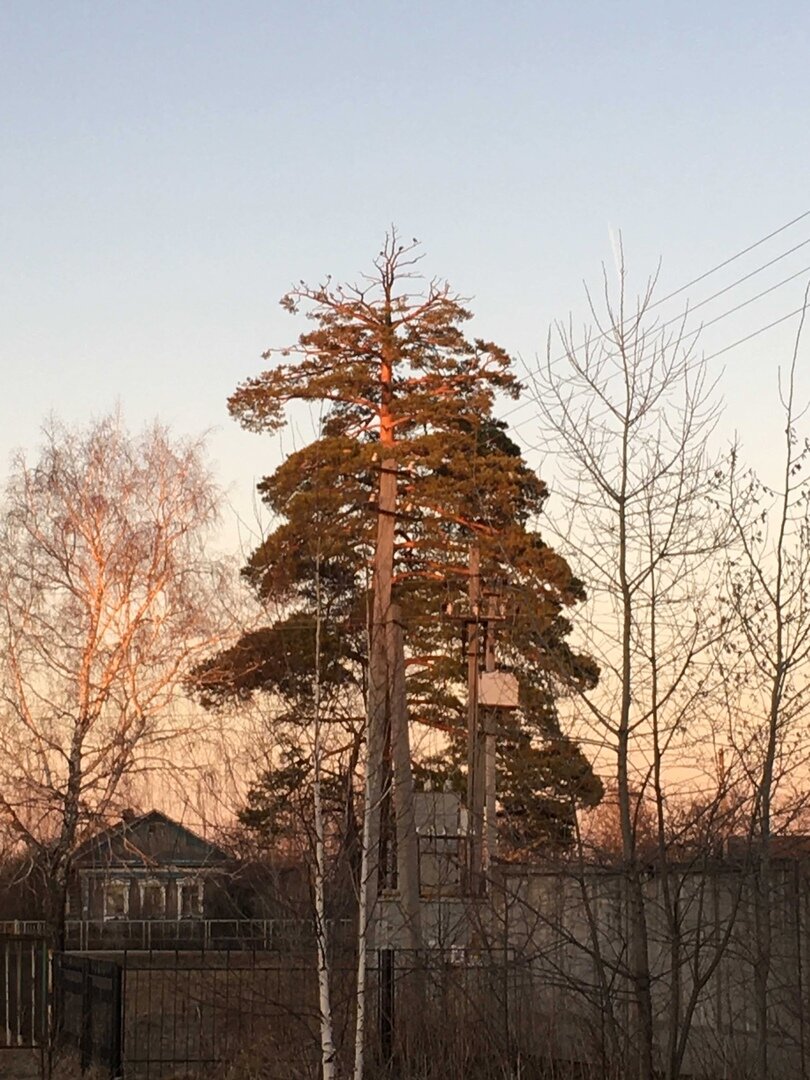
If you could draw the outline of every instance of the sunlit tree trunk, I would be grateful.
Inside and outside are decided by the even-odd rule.
[[[313,797],[315,856],[314,875],[314,897],[318,976],[322,1080],[334,1080],[336,1073],[336,1056],[331,999],[331,979],[328,926],[325,897],[325,883],[326,875],[322,794],[321,682],[321,637],[322,619],[320,565],[320,555],[316,555],[316,609],[314,675],[313,766]]]

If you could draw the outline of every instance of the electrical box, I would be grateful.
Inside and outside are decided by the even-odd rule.
[[[518,682],[516,676],[508,671],[482,672],[479,678],[479,704],[483,707],[509,709],[517,709],[519,705],[518,694]]]

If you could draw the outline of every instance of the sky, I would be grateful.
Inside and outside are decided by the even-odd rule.
[[[810,10],[806,3],[684,2],[666,5],[630,0],[355,2],[117,2],[0,0],[0,469],[15,447],[36,448],[46,413],[79,423],[119,403],[133,427],[157,416],[182,433],[210,430],[211,453],[230,500],[224,542],[250,543],[236,516],[251,522],[254,481],[277,464],[286,443],[242,432],[227,415],[226,400],[239,381],[262,370],[261,351],[293,340],[301,328],[276,302],[292,281],[350,278],[369,265],[390,223],[424,243],[426,272],[444,277],[473,302],[475,333],[495,340],[531,366],[556,318],[584,319],[583,280],[598,285],[603,260],[611,269],[620,230],[633,280],[640,284],[662,259],[659,295],[666,295],[810,209],[807,50]],[[727,403],[720,436],[738,435],[765,470],[779,437],[775,373],[790,351],[795,318],[710,361]],[[705,330],[700,344],[708,356],[797,307],[810,274],[810,243],[701,308],[696,326],[741,303],[745,307]],[[693,305],[810,238],[810,215],[660,307],[670,318],[688,298]],[[515,416],[531,432],[531,408]],[[745,303],[771,285],[769,296]]]

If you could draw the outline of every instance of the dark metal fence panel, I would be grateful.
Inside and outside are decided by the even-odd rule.
[[[120,919],[68,920],[66,927],[67,949],[80,951],[189,950],[276,950],[314,947],[316,938],[313,919],[300,918],[273,919],[146,919],[140,920]],[[350,941],[355,929],[355,920],[329,920],[329,932],[333,942]]]
[[[47,1039],[48,1023],[49,972],[47,942],[41,937],[22,935],[5,935],[0,937],[0,1049],[42,1047]]]
[[[127,1080],[156,1080],[177,1075],[204,1076],[241,1055],[250,1055],[253,1048],[273,1047],[271,1063],[262,1075],[287,1080],[304,1068],[307,1076],[317,1061],[318,1006],[315,958],[305,954],[235,950],[207,950],[196,953],[180,950],[128,953],[122,959],[125,1004],[123,1064]]]
[[[96,1065],[108,1070],[110,1078],[122,1077],[122,1027],[123,1007],[121,966],[116,962],[66,954],[54,956],[54,989],[56,1020],[56,1034],[59,1042],[76,1047],[79,1052],[81,1068],[85,1070]]]
[[[221,950],[132,952],[122,955],[124,1007],[122,1063],[126,1080],[168,1080],[175,1077],[206,1077],[233,1063],[247,1075],[260,1075],[266,1080],[282,1080],[319,1075],[319,1007],[315,951],[278,951]],[[484,1051],[508,1052],[508,1035],[501,1030],[509,1010],[505,992],[514,999],[513,986],[504,987],[504,957],[469,956],[458,950],[434,950],[428,955],[385,949],[368,953],[366,1030],[369,1076],[390,1075],[394,1065],[422,1059],[426,1048],[451,1063],[454,1039]],[[331,992],[334,1026],[343,1075],[349,1075],[356,1004],[357,953],[337,948],[331,963]],[[451,1071],[435,1075],[458,1075]]]
[[[395,1020],[394,1012],[395,1006],[395,954],[393,949],[387,948],[378,951],[377,957],[378,1005],[378,1027],[380,1052],[383,1062],[388,1063],[393,1059]]]

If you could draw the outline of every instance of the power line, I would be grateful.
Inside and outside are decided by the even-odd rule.
[[[648,306],[647,310],[660,305],[738,259],[810,215],[810,209],[745,248]],[[692,313],[809,244],[808,238],[742,276],[689,309]],[[738,311],[810,270],[808,266],[801,270],[718,316],[687,336],[696,336],[703,329]],[[531,402],[525,399],[499,415],[504,420],[525,408]],[[792,316],[792,313],[729,346],[730,349]],[[663,329],[686,317],[690,311],[661,323],[658,329]],[[567,353],[562,353],[551,363],[557,363],[566,358]],[[608,336],[609,330],[597,336],[595,340]],[[583,344],[571,350],[575,354],[582,350]],[[715,352],[712,356],[721,355]]]
[[[771,286],[745,301],[715,317],[684,336],[686,338],[697,336],[705,329],[713,325],[732,314],[737,312],[804,274],[810,273],[810,266],[807,266],[779,282]],[[662,330],[685,317],[686,316],[678,316],[661,324],[657,329]],[[719,293],[696,306],[702,306],[719,295]]]
[[[647,305],[646,312],[656,308],[719,271],[809,216],[810,210],[804,212],[768,234],[760,238],[671,292]],[[765,269],[810,243],[810,239],[807,239],[740,278],[713,296],[694,307],[699,307],[740,284]],[[634,320],[630,316],[619,325],[623,327]],[[596,340],[609,335],[609,330],[597,336]],[[581,345],[572,350],[575,355],[585,346]],[[564,359],[566,354],[562,354],[554,362]]]
[[[697,310],[728,292],[802,248],[810,244],[810,237],[787,251],[765,263],[686,310],[684,315],[693,313]],[[770,291],[792,280],[803,273],[810,271],[810,266],[797,272],[765,292]],[[659,330],[664,328],[684,317],[680,315],[661,324]],[[759,296],[765,295],[764,291]]]
[[[712,360],[766,332],[776,326],[805,311],[806,306],[802,305],[742,337],[722,348],[704,357],[705,362]],[[510,432],[516,432],[521,428],[532,421],[531,417],[510,426]],[[755,297],[732,311],[745,306],[759,297]],[[531,404],[527,401],[521,404]],[[726,315],[732,313],[727,311]],[[724,317],[719,315],[718,319]]]
[[[757,300],[781,287],[803,274],[810,272],[810,266],[802,270],[765,290],[711,320],[685,336],[685,338],[696,336],[706,328],[741,310]],[[784,315],[703,358],[707,362],[760,335],[803,311],[805,307],[801,306]],[[501,414],[500,419],[504,419],[530,404],[531,400],[524,400],[513,408]],[[529,423],[531,418],[510,425],[510,431],[515,431]],[[662,329],[669,324],[662,324]]]
[[[713,274],[729,265],[741,257],[750,252],[809,216],[810,210],[808,210],[755,242],[751,244],[677,289],[651,304],[650,308],[655,307],[680,294]]]
[[[775,326],[778,325],[799,314],[804,310],[804,304],[794,310],[756,330],[704,358],[707,361],[715,358],[765,332]]]

